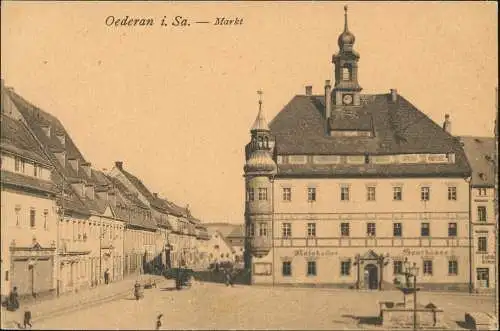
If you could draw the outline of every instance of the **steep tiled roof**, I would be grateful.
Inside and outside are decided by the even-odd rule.
[[[108,175],[102,174],[109,182],[111,187],[119,191],[117,205],[115,209],[116,213],[123,213],[125,220],[131,225],[151,229],[156,229],[156,225],[155,221],[150,218],[152,217],[144,217],[143,213],[134,213],[130,210],[136,208],[149,213],[149,207],[140,200],[135,193],[131,192],[117,179]]]
[[[470,172],[465,155],[458,141],[404,98],[399,95],[396,103],[389,101],[390,96],[385,94],[377,95],[362,95],[362,107],[346,107],[342,113],[337,110],[332,110],[332,120],[333,130],[373,130],[374,137],[339,137],[326,134],[324,96],[295,96],[270,123],[270,129],[276,140],[276,152],[281,155],[357,155],[417,154],[424,153],[455,153],[455,164],[414,164],[380,165],[373,164],[357,165],[342,164],[329,166],[312,164],[300,165],[282,164],[278,165],[278,175],[357,176],[417,176],[428,175],[451,176],[467,176]]]
[[[86,198],[79,198],[71,189],[68,184],[69,181],[82,180],[88,183],[93,183],[98,184],[92,176],[88,178],[80,165],[87,163],[60,121],[55,117],[30,103],[12,90],[7,90],[6,93],[10,98],[26,121],[29,128],[36,137],[38,146],[42,146],[47,155],[51,165],[55,168],[52,172],[52,179],[61,190],[64,182],[66,194],[63,205],[66,212],[73,211],[83,215],[89,215],[89,210],[100,210],[102,208],[94,203],[86,203]],[[65,166],[61,164],[53,152],[56,151],[66,151]],[[78,159],[79,163],[78,172],[71,166],[67,160],[72,158]],[[60,134],[64,134],[65,138],[64,146],[55,133]],[[44,127],[50,127],[50,135],[47,135],[44,131]]]
[[[17,187],[23,189],[28,189],[37,191],[42,192],[57,194],[57,189],[53,183],[49,181],[42,180],[34,177],[22,175],[8,171],[1,170],[1,185],[9,185]]]
[[[480,137],[464,136],[459,138],[463,143],[463,147],[472,170],[471,183],[474,186],[483,186],[494,187],[495,183],[495,177],[496,175],[494,162],[495,160],[495,137]]]
[[[6,115],[1,114],[1,130],[0,132],[1,136],[0,145],[1,149],[24,157],[45,165],[50,167],[50,162],[41,149],[40,149],[38,144],[25,126],[25,124]]]

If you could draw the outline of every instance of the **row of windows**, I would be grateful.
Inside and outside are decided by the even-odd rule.
[[[352,271],[352,265],[351,261],[342,261],[340,267],[340,276],[350,276]],[[306,268],[306,276],[317,276],[317,261],[307,261]],[[433,276],[433,260],[423,260],[423,265],[422,269],[424,275],[429,276]],[[458,261],[454,260],[448,260],[448,276],[454,276],[458,275]],[[292,276],[292,261],[283,261],[282,264],[282,276]],[[393,275],[403,274],[403,261],[393,261]]]
[[[15,161],[14,170],[17,172],[25,173],[25,166],[26,162],[25,160],[18,157],[15,157]],[[41,169],[38,165],[37,163],[33,163],[33,175],[34,177],[38,177],[41,176]]]
[[[97,239],[101,236],[102,239],[114,240],[118,239],[122,239],[122,235],[121,235],[123,228],[117,225],[102,225],[102,229],[99,223],[90,222],[74,221],[66,220],[64,223],[61,219],[61,237],[64,239],[71,239],[75,241],[85,241],[91,238]]]
[[[288,238],[292,237],[292,223],[282,223],[281,232],[283,238]],[[424,221],[421,225],[420,237],[429,237],[431,234],[430,227],[430,223]],[[393,223],[393,237],[403,237],[403,223]],[[448,225],[448,237],[456,237],[458,233],[457,228],[457,222],[450,222]],[[366,224],[366,236],[376,236],[376,223],[370,222]],[[306,231],[307,237],[316,237],[316,223],[307,223]],[[257,223],[258,227],[258,236],[267,236],[268,230],[268,224],[264,222]],[[350,223],[340,223],[340,230],[341,236],[348,237],[350,236]],[[249,226],[249,236],[255,236],[255,230],[252,222]]]
[[[346,185],[340,187],[340,201],[347,201],[351,200],[351,191],[350,186]],[[393,189],[392,199],[395,201],[401,201],[403,198],[403,188],[400,186],[394,186]],[[429,201],[431,197],[431,189],[427,186],[421,187],[420,201]],[[368,186],[366,193],[366,201],[376,201],[376,186]],[[313,202],[317,200],[317,190],[313,187],[309,187],[307,190],[307,202]],[[447,199],[450,201],[457,201],[457,188],[453,186],[448,186]],[[282,190],[282,201],[292,201],[292,189],[288,187],[284,187]],[[257,199],[260,201],[268,200],[267,188],[257,188]],[[255,201],[255,188],[247,188],[247,201]]]
[[[37,225],[37,212],[35,208],[31,207],[29,210],[29,226],[34,229]],[[22,209],[20,205],[16,205],[15,208],[16,222],[16,226],[21,226],[20,214],[21,214]],[[44,209],[42,213],[43,219],[43,229],[48,230],[49,226],[47,218],[48,218],[48,213],[49,215],[48,209]]]

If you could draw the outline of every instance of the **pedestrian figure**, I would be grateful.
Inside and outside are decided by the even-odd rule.
[[[234,286],[232,280],[231,274],[228,270],[224,269],[225,276],[226,280],[226,286],[232,285],[231,286],[233,287]]]
[[[109,284],[109,268],[106,268],[106,269],[104,273],[104,278],[105,284]]]
[[[162,326],[162,322],[161,320],[163,316],[163,314],[159,314],[157,317],[156,324],[156,330],[160,330],[161,326]]]
[[[18,309],[19,308],[19,304],[17,288],[18,287],[14,286],[13,289],[9,295],[8,301],[7,304],[7,310],[12,311],[14,311]]]
[[[31,312],[28,308],[24,313],[24,319],[23,326],[24,324],[24,329],[27,329],[28,324],[31,330],[32,327],[31,319],[32,317]]]

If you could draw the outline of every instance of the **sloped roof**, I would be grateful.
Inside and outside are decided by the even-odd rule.
[[[353,176],[413,176],[431,175],[446,176],[468,176],[470,172],[465,155],[457,139],[449,134],[400,95],[395,103],[390,101],[390,95],[382,94],[361,96],[361,107],[346,107],[340,110],[332,110],[332,124],[336,130],[363,130],[372,128],[374,137],[339,137],[326,134],[324,96],[295,96],[270,123],[271,132],[276,141],[276,153],[280,155],[372,155],[438,153],[455,153],[455,164],[414,164],[380,165],[375,164],[355,165],[340,164],[336,165],[322,165],[308,164],[304,165],[278,164],[278,176],[284,175]]]
[[[1,128],[0,132],[1,136],[0,141],[0,145],[1,149],[17,154],[47,166],[50,166],[50,162],[28,130],[22,122],[14,119],[2,113],[0,118],[1,120]]]
[[[42,180],[34,177],[22,175],[17,173],[14,173],[9,171],[1,170],[1,185],[9,185],[21,188],[33,190],[43,192],[55,194],[57,193],[57,189],[53,183],[49,181]]]
[[[233,230],[227,235],[227,238],[238,238],[245,237],[245,230],[244,225],[240,224],[240,225],[235,226]]]
[[[123,218],[131,225],[151,229],[156,229],[157,225],[154,220],[149,217],[144,217],[144,213],[133,213],[131,209],[137,208],[141,209],[145,211],[149,211],[149,207],[142,202],[134,193],[129,191],[125,185],[115,178],[102,173],[102,174],[109,182],[111,187],[121,193],[117,195],[117,200],[116,207],[114,210],[117,214],[121,213]]]
[[[229,236],[232,232],[240,226],[240,225],[236,224],[224,223],[203,223],[206,228],[208,233],[211,235],[216,232],[219,232],[225,237]]]
[[[62,186],[65,185],[65,192],[69,193],[73,190],[64,181],[60,174],[61,173],[68,177],[74,177],[75,173],[73,172],[66,173],[54,155],[49,151],[52,149],[64,149],[58,139],[54,134],[49,137],[43,132],[42,126],[54,123],[54,130],[57,132],[65,132],[61,124],[56,118],[33,105],[10,89],[3,89],[4,97],[9,97],[26,121],[29,128],[34,134],[38,141],[34,140],[27,145],[31,148],[31,152],[36,151],[37,154],[43,155],[48,163],[54,167],[51,173],[51,179],[56,186],[58,191],[62,192]],[[67,194],[63,200],[63,203],[65,211],[73,211],[85,216],[89,214],[89,210],[75,194]],[[21,131],[16,131],[19,135],[16,140],[22,136],[23,144],[27,144],[28,134],[32,135],[27,128],[25,132],[21,134]],[[77,155],[79,152],[70,147],[72,155]],[[71,145],[71,139],[66,135],[67,142]],[[47,153],[43,153],[40,144],[41,143]],[[62,200],[58,194],[57,199]]]
[[[471,183],[474,186],[479,186],[494,187],[495,183],[495,176],[497,175],[495,171],[495,152],[496,146],[494,137],[483,137],[463,136],[459,138],[463,142],[463,147],[467,156],[468,161],[472,170]]]

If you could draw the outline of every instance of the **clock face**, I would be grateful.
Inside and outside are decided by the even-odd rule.
[[[352,103],[353,99],[352,95],[348,94],[347,94],[343,96],[343,100],[342,98],[344,104],[349,105]]]

